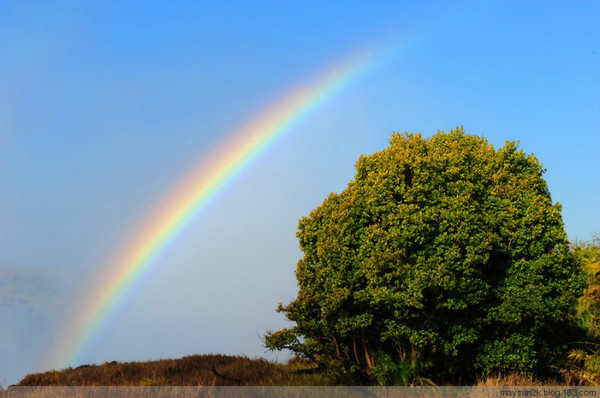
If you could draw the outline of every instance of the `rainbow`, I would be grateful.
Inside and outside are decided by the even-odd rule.
[[[48,354],[48,366],[54,368],[70,366],[74,364],[96,332],[115,309],[124,296],[156,261],[157,257],[177,238],[190,222],[216,198],[232,180],[269,148],[272,143],[282,136],[312,111],[334,96],[350,82],[371,68],[382,54],[375,56],[375,52],[367,52],[353,58],[349,61],[333,68],[314,83],[290,92],[275,104],[241,127],[207,157],[203,158],[163,201],[145,222],[137,230],[133,237],[103,270],[102,274],[94,278],[93,290],[70,317],[56,344],[52,345]]]

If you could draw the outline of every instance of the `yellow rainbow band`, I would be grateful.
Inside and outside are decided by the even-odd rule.
[[[268,148],[269,144],[286,132],[308,113],[333,96],[349,82],[373,65],[375,58],[371,53],[355,58],[342,66],[334,68],[315,84],[288,93],[283,99],[235,132],[207,158],[203,158],[200,162],[167,198],[157,212],[153,214],[125,246],[114,262],[94,280],[94,288],[70,318],[56,345],[52,346],[48,354],[49,366],[55,368],[73,365],[97,330],[111,314],[119,302],[157,257],[178,235],[236,175]]]

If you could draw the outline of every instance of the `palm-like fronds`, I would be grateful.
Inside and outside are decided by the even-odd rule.
[[[581,384],[600,385],[600,345],[591,343],[587,343],[587,348],[577,348],[570,351],[568,357],[573,362],[568,365],[568,368],[561,371],[566,378],[575,380]]]

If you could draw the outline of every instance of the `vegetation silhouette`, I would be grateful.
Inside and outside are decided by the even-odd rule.
[[[274,363],[261,359],[252,359],[242,356],[231,356],[212,354],[187,356],[179,359],[169,359],[153,361],[120,363],[115,361],[99,365],[83,365],[76,368],[69,368],[59,371],[53,371],[37,374],[27,375],[18,386],[242,386],[297,385],[326,385],[330,382],[324,375],[313,372],[315,365],[305,360],[294,359],[285,364]]]

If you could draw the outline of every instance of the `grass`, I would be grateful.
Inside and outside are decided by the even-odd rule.
[[[541,380],[534,377],[534,376],[517,373],[510,373],[506,374],[500,374],[493,376],[478,377],[475,385],[478,386],[555,386],[572,384],[565,381],[567,380],[562,381],[554,379]]]
[[[69,368],[58,371],[54,370],[43,373],[26,375],[18,385],[23,386],[270,386],[331,385],[330,381],[309,361],[293,359],[284,364],[272,362],[262,359],[252,359],[242,356],[230,356],[218,355],[198,355],[188,356],[178,359],[168,359],[155,361],[118,363],[114,361],[100,365],[83,365],[76,368]]]
[[[115,361],[97,365],[83,365],[78,367],[27,375],[17,386],[327,386],[340,385],[318,370],[311,361],[294,358],[284,364],[273,362],[260,358],[253,359],[243,356],[230,356],[217,354],[188,356],[178,359],[168,359],[153,361],[120,363]],[[478,377],[474,385],[479,386],[505,386],[560,385],[571,384],[564,380],[549,379],[545,380],[537,379],[532,376],[515,373],[501,375]]]

